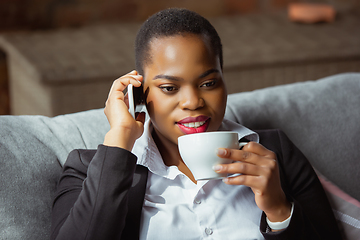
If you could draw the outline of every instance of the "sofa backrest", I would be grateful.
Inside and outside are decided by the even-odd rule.
[[[314,167],[331,181],[356,199],[360,200],[360,148],[360,73],[355,73],[335,75],[318,80],[279,86],[248,92],[229,95],[226,117],[242,124],[252,129],[261,129],[278,128],[285,132],[289,137],[305,155]]]
[[[276,128],[282,129],[289,137],[305,154],[316,169],[350,195],[360,200],[360,171],[360,153],[359,149],[360,137],[360,128],[358,123],[360,118],[360,74],[353,73],[333,76],[320,80],[280,86],[249,92],[229,95],[226,117],[253,129]],[[77,148],[95,148],[102,143],[109,126],[102,109],[98,109],[50,118],[42,116],[0,116],[0,239],[48,239],[50,231],[50,220],[52,199],[61,168],[71,150]]]

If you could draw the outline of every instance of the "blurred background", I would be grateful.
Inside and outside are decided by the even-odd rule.
[[[197,12],[210,20],[218,31],[222,39],[224,47],[224,73],[229,93],[252,90],[276,85],[317,79],[341,72],[360,71],[360,0],[220,0],[0,0],[0,114],[38,114],[52,116],[103,107],[112,81],[119,76],[134,69],[133,43],[136,32],[142,21],[157,11],[170,7],[184,7]],[[304,23],[292,21],[289,16],[289,6],[295,3],[316,3],[331,6],[337,13],[334,21],[321,21],[314,23]]]

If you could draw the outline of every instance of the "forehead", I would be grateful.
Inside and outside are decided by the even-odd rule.
[[[199,35],[191,34],[184,35],[178,35],[162,37],[152,39],[150,43],[149,48],[150,61],[148,65],[149,67],[153,67],[160,64],[164,65],[192,63],[198,65],[214,65],[219,61],[219,57],[215,55],[213,50],[207,37]]]

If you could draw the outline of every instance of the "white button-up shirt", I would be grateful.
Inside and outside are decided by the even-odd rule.
[[[228,185],[219,180],[215,180],[199,181],[195,184],[175,166],[167,166],[165,165],[153,139],[151,133],[153,128],[150,121],[146,121],[144,134],[136,141],[132,152],[138,157],[138,164],[148,167],[149,171],[141,222],[140,239],[154,239],[158,240],[167,239],[217,239],[221,240],[230,239],[264,239],[259,229],[260,221],[262,212],[256,205],[253,192],[249,187]],[[238,124],[228,120],[224,120],[219,130],[229,130],[238,132],[240,139],[245,137],[251,141],[259,141],[258,135],[254,132]]]

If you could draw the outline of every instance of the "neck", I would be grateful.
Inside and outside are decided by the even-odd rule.
[[[193,175],[189,169],[183,161],[180,155],[177,144],[173,143],[172,142],[168,140],[154,129],[153,133],[152,134],[154,140],[158,148],[164,163],[167,166],[177,166],[180,171],[184,174],[192,181],[196,184],[197,183]]]

